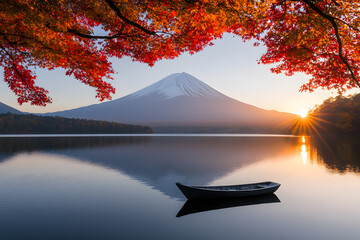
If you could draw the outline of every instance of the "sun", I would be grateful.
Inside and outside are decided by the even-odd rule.
[[[297,114],[303,118],[306,118],[308,114],[308,112],[306,111],[301,111]]]

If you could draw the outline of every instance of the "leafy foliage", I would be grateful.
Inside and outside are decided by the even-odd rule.
[[[265,44],[268,50],[260,59],[261,64],[278,64],[272,68],[273,72],[291,75],[297,72],[303,72],[312,76],[308,83],[302,86],[301,90],[313,91],[317,87],[338,89],[340,92],[358,86],[360,55],[360,21],[359,14],[360,2],[356,0],[180,0],[176,1],[160,0],[59,0],[55,1],[45,0],[13,0],[0,2],[0,62],[4,69],[4,80],[17,96],[20,104],[28,101],[36,105],[45,105],[51,102],[48,91],[35,85],[36,75],[31,69],[37,67],[49,69],[60,68],[66,69],[66,74],[71,75],[83,83],[96,88],[98,99],[110,99],[115,90],[106,80],[112,78],[113,71],[109,58],[113,57],[120,58],[129,55],[133,60],[153,65],[157,60],[174,58],[185,52],[192,54],[201,50],[215,39],[221,37],[223,33],[232,33],[241,37],[245,40],[254,39],[258,42],[254,45]]]
[[[360,133],[360,94],[356,94],[347,97],[340,95],[336,97],[327,99],[320,105],[315,107],[310,113],[309,117],[315,119],[318,123],[320,127],[317,128],[318,131],[325,133],[334,133],[351,134],[355,134]]]
[[[73,119],[58,117],[45,117],[29,114],[14,114],[9,113],[5,114],[0,114],[0,134],[105,134],[128,133],[153,133],[152,129],[149,127],[138,125],[130,125],[113,122],[100,121],[80,119]]]

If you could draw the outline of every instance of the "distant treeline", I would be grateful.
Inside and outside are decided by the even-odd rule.
[[[326,99],[321,105],[316,106],[310,113],[308,117],[308,121],[313,124],[318,133],[346,134],[360,134],[360,94],[355,94],[347,97],[340,95],[339,96]]]
[[[82,149],[98,147],[107,147],[122,146],[135,145],[146,144],[152,141],[152,136],[151,135],[147,136],[138,136],[120,137],[114,136],[74,137],[54,137],[50,136],[46,137],[42,136],[43,137],[20,138],[16,137],[8,138],[4,138],[0,137],[0,163],[1,161],[1,155],[5,153],[12,154],[12,153],[28,151],[35,151],[40,150],[53,151],[67,149]]]
[[[100,121],[80,119],[74,119],[59,117],[38,116],[31,114],[15,114],[8,113],[4,114],[0,114],[0,134],[106,134],[129,133],[153,133],[153,131],[150,127],[139,125],[122,124],[114,122]]]

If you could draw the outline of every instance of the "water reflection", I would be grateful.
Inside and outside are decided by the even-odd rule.
[[[17,239],[145,239],[149,238],[156,239],[235,239],[240,237],[246,239],[267,239],[271,240],[288,239],[296,240],[309,239],[356,239],[360,234],[357,224],[360,220],[360,194],[353,189],[360,189],[359,165],[360,153],[356,144],[360,140],[330,139],[324,141],[305,137],[305,144],[300,138],[186,138],[150,137],[117,138],[42,139],[2,140],[0,147],[0,226],[0,239],[12,240]],[[174,218],[186,201],[174,183],[180,181],[190,184],[202,184],[225,185],[259,181],[272,180],[283,184],[277,192],[282,204],[260,204],[264,199],[252,202],[204,203],[186,203],[180,215],[203,211],[207,212]],[[301,154],[303,150],[307,153],[306,158],[307,164],[303,164]],[[268,199],[267,202],[278,202],[278,199]]]
[[[301,149],[301,153],[303,164],[306,164],[307,160],[307,154],[306,145],[304,144],[302,144]]]
[[[332,171],[340,173],[351,172],[360,173],[360,147],[359,149],[360,137],[358,136],[333,136],[329,136],[315,137],[309,138],[309,152],[311,161],[324,166]]]
[[[174,183],[180,181],[184,183],[205,185],[239,168],[270,158],[290,153],[288,152],[297,147],[297,138],[270,137],[266,138],[257,137],[245,138],[207,137],[201,138],[175,137],[140,137],[116,138],[100,137],[98,138],[43,138],[21,139],[1,139],[3,143],[0,148],[0,152],[6,152],[8,157],[11,153],[27,151],[39,151],[76,158],[76,159],[119,171],[128,175],[159,190],[169,196],[184,199],[180,192],[174,187]],[[3,156],[3,160],[10,159]],[[265,179],[257,179],[261,181]]]
[[[257,196],[242,198],[218,199],[187,200],[175,217],[181,217],[187,215],[196,213],[209,211],[243,206],[248,206],[262,204],[273,203],[280,202],[280,199],[274,194],[271,194],[262,196]]]
[[[50,151],[55,151],[67,149],[77,149],[97,147],[98,148],[111,146],[124,145],[145,144],[151,141],[151,137],[144,136],[138,137],[137,136],[131,137],[114,137],[108,136],[110,137],[18,137],[20,138],[12,137],[9,138],[3,137],[0,138],[0,153],[6,154],[10,154],[19,152],[30,151],[37,151],[41,150]]]
[[[164,225],[171,218],[169,212],[163,211],[164,205],[169,210],[178,208],[176,202],[172,202],[165,196],[143,184],[117,171],[69,157],[58,155],[36,152],[38,153],[20,153],[13,156],[7,161],[0,163],[0,189],[1,193],[0,202],[0,239],[8,240],[37,239],[50,239],[54,240],[73,239],[146,239],[154,230],[153,236],[164,239],[158,226]],[[142,231],[133,231],[140,226]],[[164,233],[169,238],[172,234]],[[155,234],[154,227],[159,233]],[[152,215],[157,217],[152,219]]]
[[[113,169],[126,174],[172,197],[183,199],[182,195],[173,187],[173,183],[179,181],[190,184],[197,184],[206,185],[242,167],[267,159],[274,159],[282,155],[291,155],[293,150],[300,148],[300,153],[303,164],[310,162],[320,164],[333,171],[340,172],[350,171],[355,172],[360,172],[360,149],[357,145],[360,139],[352,137],[340,137],[315,138],[310,137],[292,138],[271,137],[267,138],[256,137],[248,138],[205,137],[201,138],[173,137],[150,137],[87,137],[67,138],[63,137],[35,138],[0,138],[0,162],[10,160],[12,155],[21,152],[43,152],[73,157],[79,160],[107,168]],[[254,179],[261,181],[269,179]]]

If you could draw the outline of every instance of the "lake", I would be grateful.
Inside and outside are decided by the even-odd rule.
[[[64,136],[0,137],[0,239],[68,239],[259,239],[357,239],[360,235],[360,147],[360,137],[324,137],[320,138],[268,135],[224,135],[90,136]],[[176,182],[198,185],[225,185],[258,182],[268,180],[282,184],[276,193],[267,197],[232,202],[195,204],[187,202],[176,186]]]

